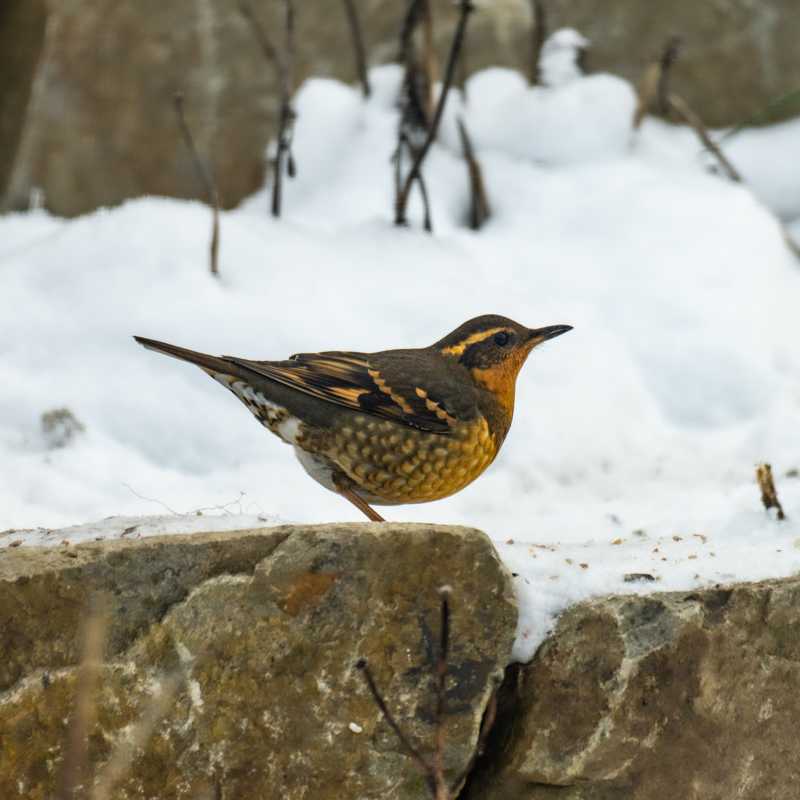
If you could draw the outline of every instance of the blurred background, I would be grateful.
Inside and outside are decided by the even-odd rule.
[[[0,210],[28,209],[32,193],[40,192],[45,207],[58,215],[72,216],[147,193],[192,198],[198,193],[196,176],[175,122],[171,96],[178,89],[186,94],[187,114],[199,149],[212,161],[222,207],[231,208],[264,184],[266,146],[274,138],[281,97],[276,72],[266,60],[238,0],[143,0],[129,4],[110,4],[94,0],[4,0],[0,9]],[[669,3],[644,3],[637,0],[542,0],[547,31],[574,27],[592,43],[585,64],[590,71],[614,73],[636,84],[672,35],[681,35],[684,47],[674,66],[674,84],[709,127],[774,122],[800,113],[799,11],[795,0],[680,0]],[[468,74],[490,66],[512,67],[529,76],[537,32],[531,0],[494,0],[477,3],[463,53],[463,68]],[[331,76],[351,83],[358,78],[345,2],[307,2],[296,3],[294,86],[313,76]],[[399,0],[352,0],[360,19],[368,64],[375,65],[398,60],[400,33],[408,4]],[[436,55],[443,66],[458,13],[451,0],[431,0]],[[256,15],[277,46],[283,43],[284,3],[250,0]]]
[[[623,541],[638,571],[662,568],[652,542],[702,533],[705,553],[674,555],[685,580],[729,578],[737,565],[759,563],[731,543],[754,544],[767,522],[754,479],[756,463],[770,462],[789,519],[800,517],[800,248],[800,12],[796,0],[499,0],[471,3],[436,0],[149,0],[111,4],[94,0],[2,0],[0,21],[0,527],[50,530],[111,516],[165,513],[185,527],[189,517],[224,519],[228,527],[285,520],[359,519],[358,512],[308,479],[287,447],[259,427],[245,408],[197,369],[144,351],[130,337],[138,334],[213,353],[277,360],[295,352],[425,346],[479,313],[501,313],[530,326],[572,324],[575,331],[536,350],[519,378],[515,424],[493,468],[463,492],[437,503],[386,510],[387,519],[455,522],[484,527],[508,553],[531,542],[613,543],[616,561]],[[420,180],[410,181],[411,163],[425,151]]]

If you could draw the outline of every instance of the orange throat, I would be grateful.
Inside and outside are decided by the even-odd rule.
[[[470,371],[476,383],[490,392],[498,403],[506,428],[510,425],[514,411],[516,378],[520,367],[508,362],[485,369],[474,368]]]

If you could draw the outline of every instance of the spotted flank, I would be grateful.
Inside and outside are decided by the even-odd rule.
[[[213,378],[227,388],[241,400],[258,420],[273,433],[278,435],[285,443],[296,445],[300,434],[301,421],[290,414],[287,409],[267,399],[263,394],[245,381],[227,374],[206,370]]]

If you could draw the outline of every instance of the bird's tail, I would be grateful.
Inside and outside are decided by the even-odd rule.
[[[144,347],[196,365],[211,373],[235,374],[239,372],[234,364],[226,359],[209,355],[199,352],[139,336],[133,336],[135,340]]]

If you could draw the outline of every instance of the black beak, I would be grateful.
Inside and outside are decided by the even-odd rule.
[[[553,325],[536,329],[529,329],[528,334],[528,341],[538,344],[542,342],[559,336],[573,329],[571,325]]]

